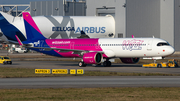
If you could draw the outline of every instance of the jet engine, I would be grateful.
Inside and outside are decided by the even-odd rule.
[[[134,64],[140,61],[138,60],[141,58],[120,58],[123,63],[130,64]]]
[[[87,64],[97,64],[101,63],[101,62],[103,58],[102,54],[101,53],[93,52],[88,52],[90,53],[85,53],[83,56],[83,62]]]

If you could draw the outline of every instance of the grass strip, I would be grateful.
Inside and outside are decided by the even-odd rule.
[[[148,87],[144,87],[130,88],[127,87],[123,88],[63,88],[55,89],[51,88],[43,89],[1,89],[0,92],[0,101],[46,101],[179,101],[180,99],[180,89],[179,87],[173,88],[158,88]]]
[[[75,75],[67,74],[63,74],[65,75],[61,74],[35,74],[35,69],[27,68],[9,68],[1,67],[0,70],[0,78],[16,78],[31,77],[52,77],[67,76],[180,76],[180,74],[173,74],[157,73],[127,73],[113,72],[109,72],[93,71],[85,71],[85,73],[83,75],[79,74],[80,75],[76,74]]]

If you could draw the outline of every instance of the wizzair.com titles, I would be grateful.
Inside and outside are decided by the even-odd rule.
[[[77,27],[77,29],[74,28],[76,27],[52,27],[52,31],[74,31],[74,33],[80,33],[82,30],[86,33],[105,33],[106,31],[106,27]]]
[[[52,44],[70,44],[70,41],[52,41]]]

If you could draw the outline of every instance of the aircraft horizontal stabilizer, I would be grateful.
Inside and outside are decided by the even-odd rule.
[[[20,39],[19,39],[17,35],[15,35],[16,38],[20,46],[24,45],[23,44]]]

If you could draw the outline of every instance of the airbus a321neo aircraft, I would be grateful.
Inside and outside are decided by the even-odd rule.
[[[46,54],[54,56],[63,57],[75,57],[82,58],[82,61],[78,62],[80,67],[85,67],[87,63],[88,64],[100,64],[104,58],[105,60],[103,63],[104,66],[111,66],[111,61],[110,63],[109,59],[114,58],[120,58],[123,63],[137,63],[139,60],[139,58],[160,57],[164,57],[170,55],[174,53],[174,49],[167,41],[157,38],[105,38],[83,39],[47,39],[43,36],[41,32],[33,20],[30,14],[24,11],[23,16],[25,27],[27,38],[27,40],[21,42],[17,35],[15,35],[19,44],[36,51]],[[46,24],[43,25],[46,26]]]

